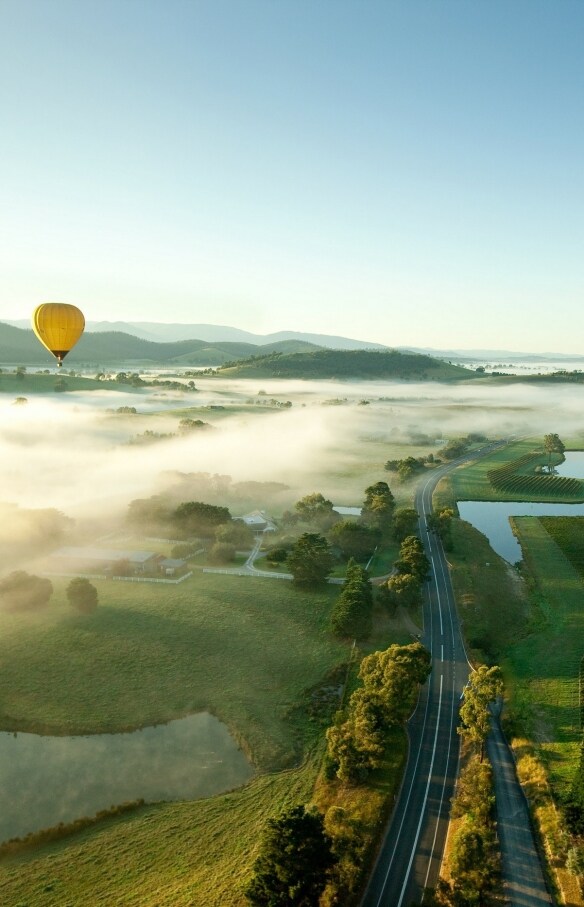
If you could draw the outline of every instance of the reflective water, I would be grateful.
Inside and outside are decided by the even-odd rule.
[[[209,713],[199,713],[170,723],[129,733],[66,737],[52,737],[23,733],[0,733],[0,790],[2,794],[2,808],[0,812],[0,841],[82,817],[117,804],[142,798],[147,801],[193,799],[209,796],[241,785],[253,775],[253,768],[239,749],[225,725]]]
[[[509,516],[584,516],[584,504],[558,504],[522,502],[489,502],[461,501],[457,505],[461,518],[469,522],[487,537],[493,550],[510,563],[516,563],[522,559],[521,547],[513,534],[509,520]]]
[[[469,522],[487,537],[493,550],[510,563],[516,563],[522,559],[521,547],[513,534],[509,520],[509,516],[584,516],[584,504],[559,504],[524,502],[493,502],[459,501],[457,505],[461,518]],[[558,474],[584,479],[584,452],[567,452],[565,461],[557,470]]]
[[[584,451],[576,451],[566,453],[565,458],[565,462],[556,467],[556,471],[559,475],[571,477],[580,479],[584,479]]]

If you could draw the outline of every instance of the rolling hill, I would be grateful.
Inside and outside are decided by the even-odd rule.
[[[231,363],[221,368],[219,373],[224,376],[266,378],[345,379],[453,380],[467,380],[476,376],[474,372],[425,355],[393,350],[332,350],[320,349],[287,354],[277,353]]]

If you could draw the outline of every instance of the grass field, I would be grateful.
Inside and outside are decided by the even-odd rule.
[[[3,372],[0,376],[0,393],[11,394],[15,397],[29,394],[55,394],[55,384],[59,381],[64,381],[65,391],[110,390],[120,390],[120,385],[113,382],[101,382],[93,378],[85,377],[72,377],[67,374],[67,370],[63,369],[61,374],[53,370],[49,375],[41,372],[25,372],[21,377],[11,373]],[[129,385],[124,385],[122,389],[130,394],[133,390]]]
[[[584,587],[582,579],[546,529],[542,519],[516,516],[513,520],[515,530],[522,547],[526,570],[531,586],[531,596],[537,608],[530,635],[509,647],[505,657],[506,671],[511,685],[512,711],[526,729],[545,762],[553,788],[558,791],[572,780],[579,756],[581,735],[578,680],[580,661],[584,653],[584,613],[582,606]],[[578,535],[582,543],[582,528]],[[545,518],[546,526],[552,518]]]
[[[0,681],[3,691],[0,722],[3,729],[41,731],[64,734],[112,732],[159,723],[194,711],[208,709],[227,724],[260,768],[277,768],[293,762],[298,756],[298,745],[285,713],[300,700],[303,689],[316,683],[335,664],[345,659],[349,649],[329,635],[328,617],[338,589],[330,585],[315,593],[299,592],[286,581],[197,573],[176,587],[96,580],[100,603],[94,615],[86,617],[72,611],[65,598],[66,579],[53,578],[55,592],[46,610],[39,614],[0,614]]]
[[[2,672],[11,677],[11,712],[52,718],[59,730],[70,731],[69,713],[95,730],[115,725],[147,723],[184,708],[184,694],[191,696],[190,707],[209,705],[248,743],[260,766],[301,756],[303,743],[316,755],[323,749],[316,743],[330,717],[310,717],[311,696],[306,687],[321,680],[326,669],[349,656],[348,647],[330,639],[326,626],[329,608],[339,589],[331,586],[316,594],[299,593],[285,582],[199,574],[176,588],[108,582],[98,584],[101,600],[96,616],[83,619],[69,613],[62,600],[63,581],[55,582],[57,593],[43,616],[2,617],[0,627]],[[404,732],[394,729],[383,769],[377,773],[370,788],[355,792],[314,789],[321,757],[310,755],[299,768],[257,776],[242,789],[203,801],[145,806],[132,813],[104,821],[57,842],[40,845],[0,860],[0,902],[7,907],[86,907],[87,903],[156,907],[244,907],[243,893],[266,818],[293,804],[316,800],[322,809],[340,804],[348,819],[362,828],[368,848],[399,782],[406,749]],[[410,640],[406,630],[384,612],[377,614],[373,636],[364,652]],[[217,672],[220,665],[226,665],[233,677]],[[363,652],[354,655],[354,673]],[[30,655],[25,669],[24,645]]]

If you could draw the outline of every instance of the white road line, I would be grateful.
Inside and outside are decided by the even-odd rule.
[[[444,662],[444,646],[442,643],[441,648],[441,661]]]
[[[438,586],[437,575],[433,556],[431,558],[432,569],[434,576],[434,581],[436,589],[437,598],[438,604],[438,610],[440,622],[440,630],[442,636],[443,634],[443,627],[442,612],[440,595]]]
[[[408,882],[412,864],[415,856],[419,837],[424,816],[432,777],[433,766],[436,752],[438,733],[440,725],[440,717],[442,702],[443,675],[440,676],[440,688],[436,728],[431,761],[423,804],[420,813],[420,817],[412,850],[400,896],[398,903],[395,907],[401,907],[403,899]]]
[[[430,690],[428,690],[428,695],[426,701],[426,706],[423,724],[416,761],[412,773],[412,778],[408,792],[394,846],[383,883],[379,899],[377,903],[376,907],[380,907],[389,876],[398,846],[403,825],[414,785],[416,781],[417,768],[422,748],[423,736],[428,714],[430,702]]]

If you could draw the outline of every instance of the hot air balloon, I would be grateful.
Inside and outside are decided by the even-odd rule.
[[[61,367],[63,359],[81,337],[85,326],[85,319],[83,313],[76,307],[70,304],[49,302],[39,305],[35,310],[32,317],[32,324],[34,332],[41,343],[57,358],[59,367]]]

